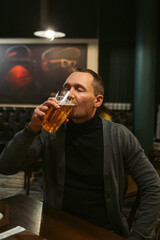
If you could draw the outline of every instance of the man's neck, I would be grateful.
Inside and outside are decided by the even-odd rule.
[[[76,118],[77,117],[73,118],[75,117],[71,118],[71,119],[74,123],[79,124],[87,122],[95,116],[96,111],[94,112],[93,113],[93,114],[88,117],[84,118],[85,117],[80,118],[78,117]]]

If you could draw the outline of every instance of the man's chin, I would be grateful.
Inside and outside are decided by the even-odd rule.
[[[71,113],[72,114],[69,114],[68,118],[72,120],[73,122],[75,118],[76,120],[77,118],[77,116],[76,115]]]

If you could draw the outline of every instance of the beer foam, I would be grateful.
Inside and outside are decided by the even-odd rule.
[[[76,105],[69,100],[67,99],[64,100],[63,98],[62,100],[58,101],[58,103],[61,107],[63,105],[70,106],[74,106]]]
[[[0,220],[2,220],[4,216],[0,211]]]
[[[70,102],[62,102],[58,104],[61,106],[75,106],[75,104]]]

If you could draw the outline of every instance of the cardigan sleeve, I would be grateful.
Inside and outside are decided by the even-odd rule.
[[[121,148],[123,153],[124,159],[124,164],[129,174],[132,176],[141,192],[141,201],[140,206],[137,212],[137,216],[135,221],[133,224],[131,234],[129,239],[153,239],[155,231],[156,221],[159,215],[160,209],[160,179],[158,174],[145,154],[140,144],[134,135],[127,129],[123,128],[121,139]]]
[[[14,174],[24,169],[30,165],[34,162],[40,157],[41,153],[41,144],[39,136],[39,133],[38,135],[32,132],[26,127],[21,131],[16,134],[11,141],[8,142],[6,146],[2,152],[0,156],[0,173],[6,175]]]

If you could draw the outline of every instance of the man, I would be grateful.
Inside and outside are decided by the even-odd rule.
[[[51,98],[35,109],[30,123],[10,141],[2,153],[0,159],[0,173],[5,174],[13,174],[23,169],[34,162],[41,157],[43,158],[44,186],[44,202],[55,207],[63,210],[105,228],[132,239],[154,239],[154,230],[155,224],[160,208],[160,184],[159,177],[147,158],[138,141],[128,129],[122,125],[118,124],[102,119],[97,115],[96,110],[102,103],[104,91],[103,85],[101,77],[91,70],[78,68],[69,76],[64,84],[64,89],[70,89],[71,93],[75,95],[75,108],[69,116],[69,121],[63,124],[56,133],[50,134],[41,128],[41,123],[49,106],[59,107],[55,99]],[[132,175],[142,193],[141,203],[139,213],[130,234],[129,233],[127,221],[123,214],[122,206],[125,186],[126,172]]]

